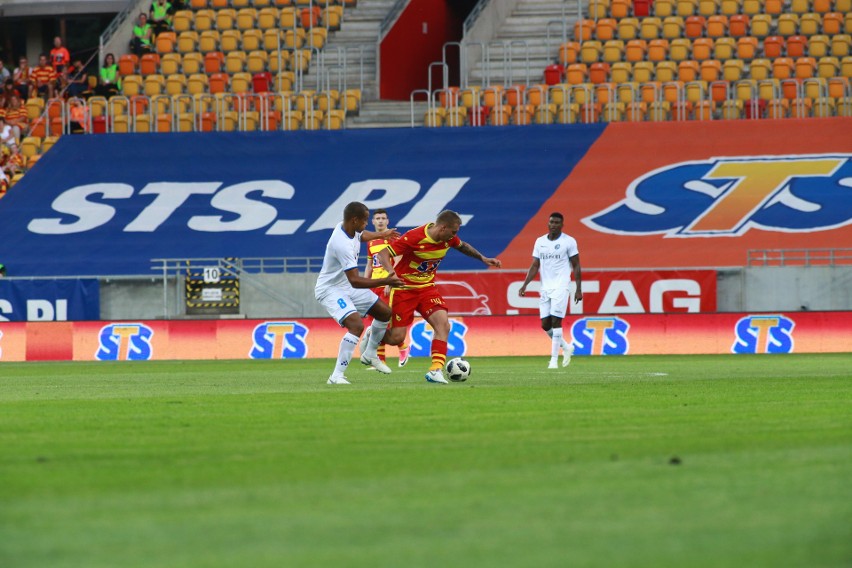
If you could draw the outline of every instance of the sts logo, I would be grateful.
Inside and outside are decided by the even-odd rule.
[[[146,325],[141,323],[108,324],[102,328],[99,335],[99,348],[95,355],[96,360],[103,361],[136,360],[150,360],[152,355],[151,339],[154,333],[152,329]]]
[[[765,353],[772,354],[793,352],[794,343],[792,333],[796,322],[782,315],[762,315],[760,316],[748,316],[739,320],[735,327],[736,340],[732,347],[732,352],[739,354],[748,354]]]
[[[647,173],[630,183],[625,200],[582,220],[586,225],[606,233],[629,235],[663,234],[667,237],[728,237],[741,235],[753,228],[778,232],[811,232],[836,228],[852,223],[852,200],[848,197],[852,184],[852,162],[847,155],[818,155],[721,158],[675,164]]]
[[[431,354],[431,343],[433,336],[433,331],[430,325],[424,320],[419,320],[412,325],[410,331],[410,355],[416,357],[429,357]],[[447,358],[460,357],[465,355],[466,351],[466,344],[464,337],[468,328],[461,320],[450,318],[450,322],[451,328],[449,332]]]
[[[576,355],[622,355],[627,354],[629,350],[628,331],[630,327],[626,320],[616,317],[589,317],[576,320],[571,329]]]
[[[306,358],[307,354],[306,337],[308,333],[308,328],[300,323],[291,321],[283,321],[279,322],[265,322],[255,327],[252,334],[253,344],[248,356],[253,359],[282,359],[293,358],[297,359]]]

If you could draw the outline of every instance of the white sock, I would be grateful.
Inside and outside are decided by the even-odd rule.
[[[355,349],[359,341],[358,337],[348,332],[347,332],[342,339],[340,344],[337,361],[335,367],[334,374],[338,376],[343,376],[351,360]]]
[[[365,354],[371,357],[376,356],[377,349],[386,332],[389,322],[385,321],[383,322],[374,318],[370,330],[370,336],[365,349]]]
[[[563,350],[564,351],[568,351],[570,347],[570,345],[564,338],[564,334],[561,342],[561,346]],[[553,329],[550,329],[545,332],[547,333],[549,337],[553,338],[554,332],[553,334]],[[561,328],[559,332],[562,332]]]
[[[563,342],[563,330],[560,328],[551,330],[552,336],[551,354],[553,359],[558,358],[560,348]]]

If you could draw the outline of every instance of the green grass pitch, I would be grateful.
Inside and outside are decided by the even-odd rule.
[[[547,358],[471,358],[473,372],[469,382],[444,386],[425,383],[423,358],[385,378],[358,367],[349,370],[350,386],[326,386],[331,360],[259,362],[43,363],[0,363],[0,566],[12,568],[221,567],[583,567],[841,567],[852,562],[852,354],[837,355],[576,357],[569,369],[546,370]]]

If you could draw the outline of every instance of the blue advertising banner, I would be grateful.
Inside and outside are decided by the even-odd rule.
[[[99,283],[97,279],[81,279],[33,280],[0,279],[0,321],[22,322],[27,321],[79,321],[100,320]]]
[[[150,275],[152,258],[236,258],[322,257],[329,233],[341,219],[345,204],[362,200],[370,209],[386,208],[392,224],[402,232],[431,221],[445,208],[459,212],[464,220],[459,236],[489,256],[500,254],[553,194],[602,133],[606,125],[474,129],[376,129],[323,132],[129,134],[63,137],[0,203],[0,258],[13,276],[98,275]],[[449,254],[441,269],[484,269],[482,263],[460,254]]]

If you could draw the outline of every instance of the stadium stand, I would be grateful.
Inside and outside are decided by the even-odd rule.
[[[427,110],[420,121],[414,119],[415,93],[411,99],[411,124],[441,127],[640,121],[807,118],[852,115],[852,16],[848,0],[579,0],[580,12],[565,11],[573,3],[556,0],[520,1],[514,19],[525,19],[529,6],[556,5],[562,14],[540,27],[546,50],[544,63],[529,59],[535,45],[534,38],[472,42],[461,50],[480,50],[480,57],[504,68],[504,74],[465,65],[458,87],[444,83],[425,92]],[[73,107],[86,133],[178,132],[193,131],[340,129],[362,110],[363,84],[350,88],[340,67],[349,57],[333,40],[358,4],[343,0],[308,2],[292,0],[192,0],[173,15],[172,28],[157,35],[151,54],[117,53],[122,92],[110,98],[86,96],[86,100],[29,98],[25,104],[32,129],[26,135],[39,141],[70,133]],[[28,145],[24,163],[31,166],[50,144]],[[335,65],[323,66],[328,55]]]

